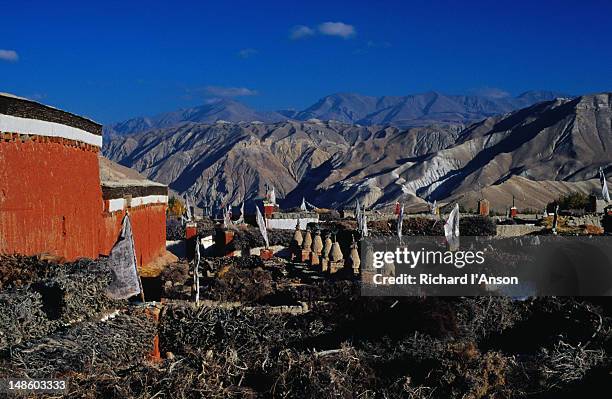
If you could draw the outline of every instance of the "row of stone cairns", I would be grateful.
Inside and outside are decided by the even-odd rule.
[[[357,243],[353,240],[351,245],[349,258],[345,260],[339,242],[334,238],[333,242],[330,232],[325,235],[325,240],[322,239],[320,230],[317,229],[314,234],[314,238],[309,228],[307,228],[304,237],[298,225],[297,225],[290,245],[291,259],[293,261],[304,263],[308,263],[322,272],[333,274],[345,268],[351,268],[354,274],[359,274],[360,268],[360,260]]]

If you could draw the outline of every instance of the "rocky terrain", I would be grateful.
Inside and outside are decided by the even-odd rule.
[[[429,92],[405,96],[387,96],[375,97],[349,93],[340,93],[324,97],[315,104],[294,116],[296,119],[303,120],[314,118],[325,120],[336,120],[348,123],[354,123],[366,125],[393,125],[402,127],[423,126],[435,123],[468,123],[480,120],[487,117],[506,113],[529,106],[542,101],[551,100],[558,97],[569,97],[561,93],[546,91],[529,91],[514,97],[507,95],[492,96],[474,95],[447,95],[437,92]]]
[[[223,203],[239,204],[245,199],[250,200],[265,195],[265,184],[274,185],[279,198],[285,198],[288,206],[299,205],[303,195],[318,206],[325,204],[316,198],[332,187],[337,192],[343,180],[360,181],[372,173],[378,173],[384,168],[397,166],[395,160],[425,155],[451,145],[461,129],[453,128],[415,128],[405,131],[392,127],[361,127],[333,122],[299,122],[291,121],[274,124],[237,124],[217,123],[212,125],[188,123],[175,127],[128,136],[115,137],[106,144],[104,150],[106,156],[124,165],[132,167],[154,180],[168,184],[175,191],[195,197],[200,206],[219,206]],[[360,194],[348,187],[349,191],[336,199],[335,204],[351,200]],[[377,200],[371,194],[364,192],[370,205]]]
[[[491,200],[493,208],[502,210],[511,204],[513,194],[520,208],[540,209],[548,202],[569,191],[591,192],[598,187],[597,170],[601,165],[610,177],[612,170],[612,108],[611,93],[547,101],[505,115],[490,117],[464,128],[459,125],[408,128],[353,125],[330,121],[287,121],[270,124],[256,123],[222,123],[208,124],[188,123],[128,136],[114,137],[103,146],[105,155],[115,161],[138,170],[154,180],[167,184],[176,192],[193,196],[200,206],[218,206],[229,203],[237,205],[245,199],[251,200],[264,195],[266,184],[273,185],[286,206],[299,205],[303,196],[316,205],[323,207],[339,207],[350,204],[357,198],[367,206],[380,206],[401,200],[413,208],[425,208],[427,201],[458,201],[469,208],[475,208],[475,202],[482,194]]]
[[[394,172],[408,182],[405,186],[408,192],[432,199],[458,200],[482,189],[491,188],[508,193],[506,202],[510,201],[513,189],[523,193],[517,196],[523,207],[532,206],[541,207],[547,201],[558,197],[557,191],[573,190],[587,192],[597,187],[597,169],[601,166],[609,174],[612,161],[612,126],[612,95],[608,93],[580,97],[572,100],[562,99],[540,103],[505,116],[488,118],[463,130],[453,146],[429,155],[413,163],[405,163]],[[533,189],[529,190],[529,181],[546,182],[550,195]],[[524,186],[527,192],[520,190]]]
[[[105,133],[110,135],[119,134],[128,134],[140,132],[152,129],[167,127],[186,122],[213,123],[220,120],[230,122],[251,121],[270,122],[274,122],[286,119],[282,114],[274,112],[258,112],[239,102],[229,99],[214,99],[203,105],[166,113],[151,117],[138,117],[110,125],[104,127]]]
[[[386,96],[376,97],[350,93],[338,93],[327,96],[302,111],[282,110],[275,112],[258,112],[237,101],[229,99],[211,99],[204,105],[166,113],[151,117],[138,117],[104,127],[107,135],[139,133],[148,130],[169,127],[185,122],[214,123],[218,121],[235,122],[262,122],[269,123],[290,120],[306,121],[310,119],[333,120],[349,124],[374,125],[390,125],[403,127],[426,126],[432,124],[464,124],[474,122],[490,116],[507,113],[543,101],[568,96],[561,93],[546,91],[528,91],[514,98],[508,95],[489,96],[477,95],[446,95],[436,92],[430,92],[405,96]]]

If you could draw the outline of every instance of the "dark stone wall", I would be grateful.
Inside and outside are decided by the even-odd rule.
[[[4,96],[0,95],[0,114],[58,123],[77,128],[96,135],[102,135],[102,126],[88,119],[57,109],[27,100]]]
[[[612,233],[612,215],[608,214],[605,214],[603,218],[603,223],[604,231],[610,233]]]
[[[165,186],[139,186],[117,187],[110,187],[102,185],[102,192],[104,200],[123,198],[128,195],[132,195],[132,198],[141,197],[152,195],[168,195],[168,188]]]

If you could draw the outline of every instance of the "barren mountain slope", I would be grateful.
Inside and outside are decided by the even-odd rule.
[[[186,122],[209,123],[214,123],[220,120],[230,122],[253,121],[270,122],[274,122],[286,119],[286,117],[278,113],[272,112],[258,112],[239,102],[229,99],[217,99],[203,105],[161,114],[151,117],[137,117],[110,125],[105,127],[105,133],[110,135],[119,134],[129,134],[173,126]]]
[[[165,128],[187,122],[214,123],[220,120],[231,122],[251,122],[256,121],[272,123],[290,119],[305,121],[312,119],[334,120],[349,124],[376,125],[394,125],[402,128],[438,124],[468,124],[490,116],[503,114],[526,107],[539,102],[567,96],[560,93],[545,91],[529,91],[515,97],[508,95],[495,96],[471,95],[446,95],[435,92],[430,92],[405,96],[386,96],[376,97],[350,93],[337,93],[325,97],[303,111],[283,110],[276,112],[259,112],[237,101],[229,99],[210,99],[203,105],[149,117],[138,117],[106,126],[105,131],[108,135],[123,134],[132,134],[154,129]]]
[[[602,165],[609,176],[612,169],[612,104],[610,93],[544,102],[503,116],[491,117],[461,130],[458,126],[402,129],[390,127],[348,125],[337,122],[282,122],[274,124],[187,124],[128,137],[116,137],[106,144],[104,151],[111,159],[135,168],[155,180],[169,184],[173,190],[194,196],[201,206],[219,206],[226,203],[238,204],[245,199],[253,199],[264,194],[266,184],[273,185],[286,206],[298,205],[303,195],[318,206],[341,207],[350,204],[358,198],[367,206],[383,206],[400,199],[411,207],[423,207],[428,200],[474,202],[480,194],[491,195],[493,209],[506,209],[514,194],[517,199],[523,199],[524,207],[539,209],[543,204],[572,189],[585,192],[595,190],[593,183],[574,184],[596,178],[597,169]]]
[[[396,128],[362,127],[332,122],[283,122],[274,124],[247,123],[243,124],[216,123],[212,125],[187,123],[172,128],[157,130],[130,136],[114,137],[105,144],[104,153],[111,159],[136,169],[153,179],[167,184],[177,192],[194,196],[200,205],[217,207],[227,203],[235,204],[264,195],[266,184],[274,186],[280,198],[286,197],[287,205],[298,205],[304,195],[319,206],[327,205],[316,196],[348,178],[357,180],[393,167],[404,158],[421,156],[452,144],[460,128],[418,128],[402,131]],[[355,195],[349,191],[333,202],[352,200]]]
[[[503,214],[507,208],[512,206],[513,200],[519,210],[531,210],[542,213],[547,204],[571,192],[579,192],[585,194],[600,191],[600,183],[598,179],[574,182],[566,181],[553,181],[547,180],[537,181],[518,176],[513,176],[500,184],[485,187],[481,190],[471,190],[459,195],[448,197],[445,202],[458,202],[466,209],[477,209],[478,200],[483,197],[488,199],[496,211]]]
[[[472,126],[461,133],[455,145],[428,156],[416,163],[405,163],[396,171],[406,182],[407,191],[429,199],[457,199],[486,187],[511,190],[512,184],[501,184],[515,176],[519,176],[529,180],[555,182],[553,181],[578,182],[595,178],[600,165],[608,170],[612,164],[612,131],[611,126],[612,110],[610,93],[582,97],[572,100],[557,100],[538,104],[503,117],[490,118]],[[551,197],[533,192],[534,197],[529,206],[539,206]],[[505,203],[495,202],[493,207],[502,208],[509,203],[507,197]]]
[[[546,91],[529,91],[515,97],[507,95],[495,97],[491,97],[475,95],[447,95],[436,92],[429,92],[405,96],[389,96],[375,97],[349,93],[340,93],[327,96],[305,110],[296,114],[295,119],[306,120],[310,118],[316,118],[324,120],[337,120],[347,123],[357,123],[367,125],[384,125],[391,124],[402,127],[419,126],[425,126],[434,123],[466,123],[476,121],[486,117],[510,112],[543,101],[567,96],[561,93]]]

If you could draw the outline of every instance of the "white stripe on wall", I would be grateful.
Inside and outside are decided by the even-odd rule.
[[[17,117],[9,115],[0,114],[0,132],[25,134],[52,137],[59,137],[78,141],[99,147],[102,147],[102,136],[96,135],[80,129],[62,124],[53,122]]]
[[[270,229],[274,229],[291,230],[295,229],[297,223],[297,219],[271,218],[266,218],[266,227]],[[309,223],[318,223],[320,219],[316,218],[300,218],[300,229],[305,230],[308,224]]]
[[[145,205],[149,204],[168,203],[168,196],[160,195],[149,195],[151,196],[140,197],[136,197],[132,198],[131,203],[131,207],[136,207]],[[126,200],[122,198],[117,199],[109,199],[109,205],[108,212],[112,212],[119,211],[125,209],[126,205]]]
[[[117,199],[110,199],[109,202],[108,212],[112,212],[125,209],[124,208],[126,203],[125,199],[121,198]]]

